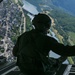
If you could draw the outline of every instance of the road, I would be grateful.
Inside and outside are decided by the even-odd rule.
[[[18,7],[22,13],[22,17],[21,22],[22,20],[20,28],[20,35],[21,33],[21,27],[23,24],[23,32],[27,31],[26,30],[26,18],[23,11],[22,7],[18,4],[18,0],[16,0],[16,2],[18,6]]]
[[[4,56],[7,57],[8,57],[8,55],[6,51],[8,48],[8,42],[7,44],[8,36],[8,27],[9,29],[8,21],[10,16],[9,12],[8,12],[6,20],[6,33],[4,37],[4,50],[5,48],[4,52]]]

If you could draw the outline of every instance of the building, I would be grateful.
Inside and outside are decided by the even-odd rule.
[[[6,57],[0,56],[0,65],[4,64],[5,62],[6,64]]]

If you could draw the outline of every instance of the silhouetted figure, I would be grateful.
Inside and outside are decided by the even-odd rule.
[[[15,46],[14,45],[13,51],[13,55],[17,57],[17,66],[18,64],[20,69],[24,74],[31,75],[53,75],[51,74],[46,73],[47,69],[46,71],[47,66],[44,65],[48,62],[45,62],[49,52],[51,50],[56,53],[62,56],[63,57],[71,56],[75,56],[75,46],[67,46],[69,45],[64,46],[63,44],[59,43],[58,42],[58,41],[53,38],[49,36],[47,36],[48,30],[50,29],[51,25],[51,20],[49,16],[45,14],[40,13],[36,15],[35,16],[33,20],[32,21],[33,26],[34,24],[35,29],[33,29],[30,31],[28,31],[19,36]],[[53,64],[55,60],[53,62],[53,58],[52,60]],[[51,60],[50,58],[50,62],[51,64]],[[60,59],[61,58],[57,59],[60,60]]]

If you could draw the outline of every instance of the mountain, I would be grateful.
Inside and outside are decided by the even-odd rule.
[[[75,0],[51,0],[53,4],[54,5],[58,7],[62,8],[66,10],[70,13],[74,15],[75,15],[75,9],[74,11],[75,7],[74,9],[75,5]]]

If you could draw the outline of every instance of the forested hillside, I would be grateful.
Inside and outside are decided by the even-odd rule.
[[[75,17],[67,13],[60,10],[58,10],[54,9],[56,10],[50,11],[50,15],[55,19],[56,25],[62,28],[63,30],[67,32],[68,31],[70,31],[75,32]]]
[[[62,9],[54,8],[54,10],[51,10],[49,14],[51,16],[52,16],[55,22],[55,24],[54,28],[58,31],[60,35],[64,37],[63,43],[64,42],[66,44],[70,44],[70,45],[75,44],[75,38],[74,40],[75,32],[75,17],[63,11]],[[67,41],[70,39],[72,41]],[[71,44],[71,43],[72,43],[73,44]]]

